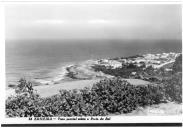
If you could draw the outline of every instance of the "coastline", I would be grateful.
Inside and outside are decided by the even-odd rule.
[[[62,67],[62,73],[55,79],[50,82],[50,81],[43,83],[45,82],[43,82],[37,86],[33,86],[33,87],[35,91],[41,98],[45,98],[50,97],[54,95],[59,94],[59,90],[77,90],[84,89],[85,87],[90,89],[96,83],[103,79],[107,78],[111,78],[115,77],[115,76],[107,74],[101,71],[97,71],[92,67],[95,66],[103,66],[107,69],[112,70],[120,70],[129,69],[127,68],[122,69],[124,68],[123,67],[127,66],[128,68],[129,64],[133,64],[137,66],[137,68],[142,68],[140,64],[145,64],[145,66],[143,70],[149,67],[147,66],[152,66],[153,70],[154,71],[158,70],[163,67],[166,71],[166,69],[172,69],[169,67],[172,67],[172,63],[174,63],[175,59],[179,54],[179,53],[173,54],[175,53],[171,53],[167,54],[157,54],[155,55],[149,54],[141,56],[134,56],[125,58],[111,59],[106,59],[90,60],[84,61],[80,63],[74,64],[75,63]],[[137,115],[139,116],[150,115],[154,116],[159,115],[178,115],[182,113],[182,109],[181,108],[182,104],[180,104],[173,102],[170,102],[166,103],[156,104],[140,108],[140,107],[130,113],[126,114],[119,114],[121,115],[130,116]],[[146,86],[152,84],[157,85],[156,82],[152,82],[147,79],[137,78],[132,77],[126,78],[120,77],[120,79],[125,80],[132,85],[139,86]],[[10,88],[6,90],[6,99],[10,96],[15,96],[15,89]],[[131,72],[131,73],[137,75],[135,74],[139,72]]]
[[[171,53],[153,54],[136,55],[134,56],[117,58],[99,59],[88,60],[75,63],[69,63],[59,68],[61,70],[58,70],[59,74],[59,75],[55,76],[51,79],[50,77],[50,80],[46,79],[41,79],[37,78],[32,81],[31,81],[35,87],[36,88],[41,92],[41,89],[48,88],[52,88],[56,89],[57,88],[59,92],[59,87],[61,87],[64,89],[76,89],[76,88],[80,89],[86,85],[88,88],[88,86],[92,86],[92,84],[98,80],[104,79],[107,78],[111,78],[115,76],[113,76],[105,73],[101,71],[97,71],[92,67],[95,66],[104,66],[108,69],[109,68],[114,69],[124,67],[125,65],[129,65],[131,63],[137,66],[138,67],[142,65],[144,63],[146,67],[151,66],[155,69],[160,68],[165,65],[166,65],[171,62],[171,63],[175,61],[175,58],[181,53],[173,53],[169,52]],[[138,80],[138,83],[136,80],[131,79],[131,80],[127,81],[133,84],[140,83],[144,84],[145,82]],[[8,87],[7,92],[8,95],[12,93],[12,92],[13,85],[11,85],[12,87]],[[16,86],[17,85],[13,86],[16,87]],[[66,86],[68,87],[63,87]]]

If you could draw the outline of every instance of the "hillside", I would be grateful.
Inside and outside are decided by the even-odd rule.
[[[98,60],[93,63],[89,63],[86,71],[83,66],[75,66],[71,71],[81,78],[79,82],[76,77],[74,77],[75,81],[66,82],[43,86],[35,86],[30,82],[23,79],[19,79],[19,84],[15,86],[14,95],[10,96],[6,99],[6,117],[29,117],[33,116],[37,117],[70,116],[87,116],[126,115],[131,115],[135,116],[140,115],[180,115],[182,112],[181,108],[182,104],[182,70],[180,70],[181,60],[181,55],[172,53],[168,54],[147,55],[125,58],[111,59],[105,60],[105,64],[102,60]],[[84,75],[89,72],[91,77],[96,72],[103,75],[107,73],[110,77],[100,77],[97,79],[88,80],[88,76],[82,80]],[[75,68],[82,74],[81,75],[76,72]],[[119,63],[123,64],[120,67]],[[91,74],[91,69],[94,69]]]
[[[164,53],[160,54],[146,54],[141,56],[139,55],[131,57],[122,58],[118,58],[107,60],[108,59],[99,60],[98,63],[91,67],[97,72],[101,72],[114,76],[119,76],[123,78],[133,78],[147,80],[152,82],[153,81],[159,81],[163,79],[165,77],[167,77],[173,73],[173,70],[180,70],[182,64],[181,63],[180,59],[181,54],[179,53]]]

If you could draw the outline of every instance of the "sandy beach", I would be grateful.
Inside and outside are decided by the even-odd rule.
[[[98,79],[94,80],[84,80],[74,81],[68,82],[64,82],[57,84],[53,85],[37,86],[36,85],[35,89],[40,96],[43,97],[48,97],[59,93],[59,90],[63,89],[64,90],[82,89],[86,87],[91,88],[93,84],[97,82],[98,81],[100,80]]]
[[[59,90],[63,89],[65,90],[82,89],[86,87],[90,88],[92,87],[94,83],[98,82],[102,79],[94,79],[90,80],[81,80],[65,82],[61,82],[57,84],[44,85],[38,86],[34,86],[34,91],[35,89],[37,93],[42,97],[48,97],[59,93]],[[150,83],[148,82],[143,80],[137,79],[123,79],[126,80],[133,85],[146,85]],[[7,89],[6,92],[6,97],[10,96],[11,95],[15,95],[15,93],[14,89]]]
[[[48,85],[34,86],[34,91],[35,89],[37,93],[42,97],[48,97],[59,93],[59,90],[63,89],[66,90],[79,89],[83,89],[85,87],[90,87],[88,88],[92,87],[93,84],[100,80],[101,79],[96,79],[92,80],[81,80],[75,81],[65,82],[61,82],[57,84],[51,85],[52,84]],[[14,89],[7,89],[6,92],[6,97],[10,96],[11,95],[15,95],[15,93]]]

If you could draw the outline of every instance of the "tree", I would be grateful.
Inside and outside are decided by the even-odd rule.
[[[173,73],[180,72],[182,72],[182,54],[180,54],[176,59],[173,65]]]

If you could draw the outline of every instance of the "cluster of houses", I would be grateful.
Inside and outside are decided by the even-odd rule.
[[[171,52],[169,53],[153,54],[147,54],[140,56],[139,56],[132,58],[131,57],[129,58],[110,59],[102,59],[98,60],[98,64],[101,65],[105,66],[105,67],[114,69],[117,68],[122,68],[124,66],[129,66],[127,65],[132,64],[138,67],[144,66],[146,68],[150,66],[151,66],[156,69],[161,67],[167,64],[172,63],[174,62],[176,58],[180,53],[175,53]]]
[[[102,65],[108,68],[112,68],[113,69],[122,67],[122,63],[121,62],[117,60],[105,59],[100,59],[99,61],[98,59],[98,64],[101,65]]]

